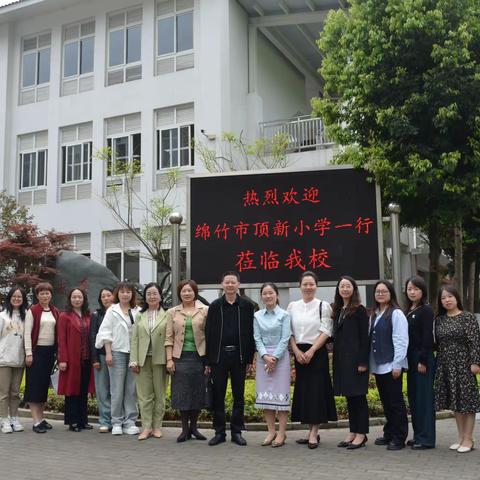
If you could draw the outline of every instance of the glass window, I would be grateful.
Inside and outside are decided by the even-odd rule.
[[[47,150],[38,150],[40,151],[20,154],[21,177],[20,180],[20,189],[41,186],[45,186],[47,183],[46,179],[47,169]]]
[[[27,87],[32,86],[36,84],[36,66],[37,52],[33,53],[27,54],[23,56],[23,76],[22,87]]]
[[[181,14],[177,16],[177,52],[193,49],[193,12],[186,12],[188,13]]]
[[[38,51],[38,84],[48,83],[50,80],[50,48]]]
[[[93,72],[94,68],[94,37],[89,37],[81,40],[81,47],[80,70],[80,74],[83,74]]]
[[[123,29],[110,32],[109,37],[109,66],[124,65],[124,36],[125,32]]]
[[[37,181],[36,185],[38,186],[42,186],[46,185],[46,152],[44,151],[39,151],[38,154],[38,158],[37,177]]]
[[[130,282],[139,283],[139,251],[125,251],[124,254],[124,279]]]
[[[91,180],[91,164],[92,160],[91,155],[91,149],[92,143],[90,142],[74,145],[62,147],[63,162],[62,183],[74,182],[78,181]]]
[[[123,278],[122,277],[121,267],[122,259],[121,260],[122,254],[120,253],[107,253],[106,256],[106,267],[119,279]]]
[[[74,76],[78,74],[78,57],[79,53],[78,49],[79,43],[77,42],[73,42],[65,45],[64,50],[64,77]]]
[[[169,17],[158,20],[158,25],[157,54],[160,55],[174,53],[175,49],[174,42],[174,17]]]
[[[193,131],[193,125],[186,125],[178,127],[160,131],[157,136],[157,142],[160,142],[159,149],[159,168],[168,168],[180,166],[186,166],[193,165],[193,148],[191,142]]]
[[[91,156],[92,143],[86,143],[84,144],[83,145],[83,179],[86,180],[91,180],[91,174],[92,154]]]
[[[141,25],[135,25],[127,28],[127,53],[126,55],[127,59],[127,63],[137,62],[141,60]]]

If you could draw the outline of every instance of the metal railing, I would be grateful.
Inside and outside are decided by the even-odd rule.
[[[324,124],[321,118],[313,118],[308,115],[288,119],[269,122],[263,122],[259,124],[261,134],[262,138],[271,141],[275,135],[281,134],[286,136],[289,141],[287,152],[298,152],[308,150],[313,150],[333,145],[333,142],[327,137]]]

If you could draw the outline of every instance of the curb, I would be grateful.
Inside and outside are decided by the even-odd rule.
[[[324,424],[320,424],[320,429],[331,429],[348,428],[349,424],[348,419],[343,419],[335,422],[331,422]],[[267,431],[266,423],[247,423],[245,430],[248,431]],[[291,431],[308,429],[309,426],[294,422],[288,422],[287,426],[287,430]],[[57,412],[45,412],[44,417],[48,419],[63,421],[64,417],[63,413]],[[380,426],[385,424],[385,417],[374,417],[369,419],[369,426]],[[452,411],[442,411],[436,413],[436,419],[441,420],[455,417]],[[181,428],[181,422],[177,420],[167,420],[163,421],[163,427]],[[21,408],[18,413],[21,418],[30,417],[30,409]],[[198,423],[199,428],[206,429],[212,428],[212,423],[203,421]],[[89,422],[94,423],[98,423],[98,416],[89,416]],[[141,422],[137,421],[137,425],[141,426]],[[411,421],[411,417],[409,416],[409,421]]]

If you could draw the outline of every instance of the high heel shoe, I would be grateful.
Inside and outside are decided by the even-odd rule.
[[[352,443],[346,447],[347,450],[351,450],[358,449],[364,447],[368,440],[367,434],[366,436],[365,434],[364,438],[360,444],[356,444]]]
[[[272,448],[276,448],[281,447],[285,445],[287,436],[285,434],[283,441],[279,442],[278,442],[274,439],[271,444]]]
[[[308,439],[307,446],[310,449],[314,449],[318,448],[320,440],[320,435],[317,435],[317,441],[315,442],[310,442]]]
[[[261,446],[271,446],[275,439],[276,439],[277,435],[276,433],[270,440],[265,439],[261,444]]]
[[[201,434],[197,428],[194,429],[190,428],[189,433],[189,439],[193,437],[198,440],[206,440],[206,437],[202,434]]]
[[[449,448],[451,450],[456,450],[454,451],[459,450],[457,449],[461,446],[460,443],[456,443],[452,444]]]

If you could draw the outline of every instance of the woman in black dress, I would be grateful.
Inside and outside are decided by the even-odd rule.
[[[476,376],[480,371],[480,332],[478,323],[474,315],[464,311],[458,291],[451,285],[444,285],[439,289],[438,300],[438,315],[435,320],[435,333],[437,345],[437,368],[435,378],[435,384],[436,406],[437,410],[447,409],[454,411],[458,433],[458,442],[451,445],[450,449],[462,453],[470,452],[473,448],[473,431],[475,423],[475,413],[480,411],[480,399]]]
[[[365,308],[361,303],[358,287],[354,279],[348,276],[342,276],[336,286],[335,297],[332,307],[333,313],[333,339],[334,343],[333,364],[333,382],[335,395],[342,395],[347,398],[350,432],[346,439],[338,444],[338,447],[345,447],[350,450],[357,449],[363,447],[367,441],[367,434],[369,430],[369,416],[366,396],[368,389],[369,319]]]
[[[409,401],[413,430],[413,439],[406,442],[415,450],[422,450],[435,447],[435,421],[434,392],[433,388],[435,369],[435,360],[433,352],[433,329],[434,315],[433,310],[427,303],[427,287],[425,281],[420,276],[414,276],[407,280],[405,288],[407,300],[405,314],[407,318],[409,327],[409,343],[407,356],[408,362],[407,380]]]

